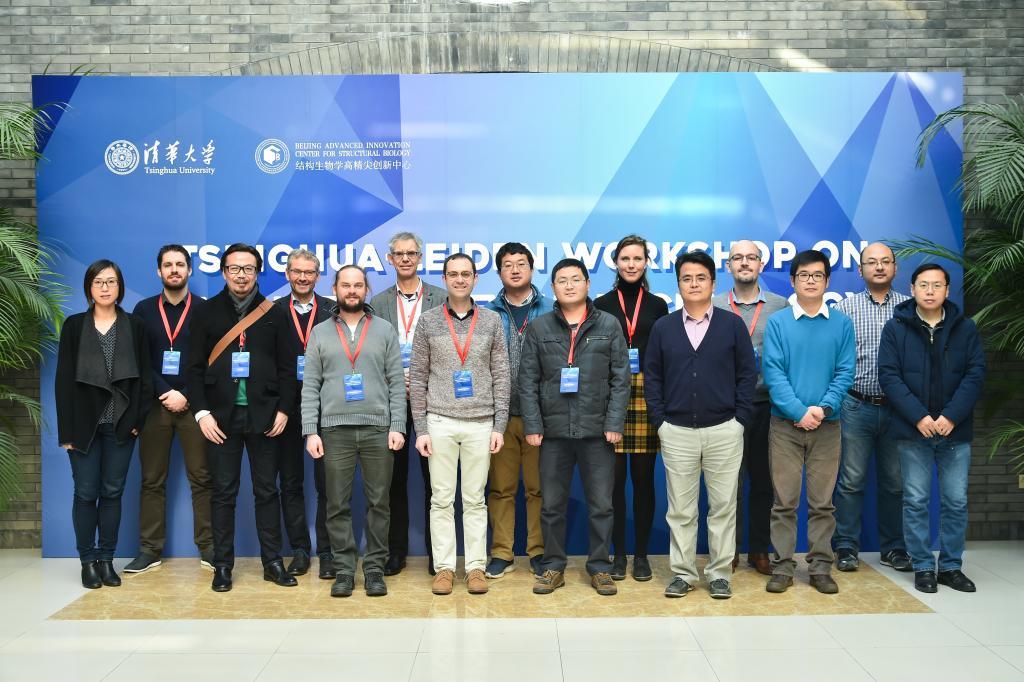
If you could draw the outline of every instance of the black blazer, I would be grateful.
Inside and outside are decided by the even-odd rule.
[[[197,310],[192,320],[187,361],[187,385],[190,404],[193,413],[209,409],[223,431],[228,424],[235,402],[239,380],[231,377],[231,354],[239,350],[239,339],[228,346],[212,366],[207,366],[207,360],[215,345],[239,320],[227,287]],[[250,374],[246,382],[248,407],[253,428],[263,432],[272,428],[276,412],[291,413],[296,401],[296,360],[291,351],[290,330],[292,323],[287,313],[279,306],[272,306],[270,310],[246,331],[246,349],[250,354]],[[255,309],[266,298],[258,292],[245,314]]]
[[[291,297],[291,293],[274,301],[274,305],[281,308],[284,312],[288,322],[289,336],[291,347],[290,354],[292,355],[294,364],[298,355],[304,354],[302,344],[296,331],[289,304]],[[313,292],[317,304],[316,315],[313,323],[313,327],[322,322],[330,319],[336,306],[336,302]],[[289,414],[289,417],[297,420],[301,410],[301,393],[302,381],[297,381],[296,398],[293,409]],[[302,325],[302,333],[306,332],[306,326]]]
[[[75,450],[84,452],[88,450],[95,435],[100,418],[113,394],[108,389],[79,380],[79,352],[83,331],[92,331],[92,310],[67,317],[62,327],[58,349],[54,391],[58,430],[58,441],[61,445],[70,443]],[[122,347],[128,335],[118,334],[115,352],[133,353],[139,376],[112,380],[112,387],[128,397],[128,407],[114,426],[116,439],[120,442],[127,442],[132,436],[132,430],[141,431],[153,400],[152,370],[149,356],[148,339],[144,323],[141,319],[118,308],[118,326],[131,329],[130,348]]]

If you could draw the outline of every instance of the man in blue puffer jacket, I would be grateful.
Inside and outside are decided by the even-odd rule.
[[[973,433],[973,410],[982,390],[985,373],[985,358],[980,336],[973,321],[963,316],[959,308],[948,300],[949,272],[935,263],[926,263],[912,273],[912,299],[899,304],[882,333],[878,357],[879,381],[894,410],[889,436],[897,441],[904,485],[904,535],[913,564],[916,590],[936,593],[938,582],[961,592],[975,592],[975,585],[961,571],[967,521],[967,488]],[[938,468],[940,495],[940,547],[937,578],[929,533],[929,506],[933,466]]]

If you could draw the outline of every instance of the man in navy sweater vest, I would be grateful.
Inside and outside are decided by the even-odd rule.
[[[808,561],[811,585],[824,594],[838,593],[838,587],[830,574],[834,558],[830,542],[836,526],[832,499],[838,473],[840,456],[840,425],[838,420],[842,399],[853,384],[856,364],[855,336],[852,321],[842,313],[829,309],[824,300],[830,277],[830,262],[822,251],[810,250],[797,254],[790,266],[791,283],[796,294],[796,305],[772,315],[765,330],[764,353],[764,376],[772,404],[769,446],[770,466],[775,496],[771,522],[771,538],[775,552],[772,563],[773,574],[766,587],[768,592],[782,593],[792,584],[796,564],[794,557],[797,533],[797,513],[805,467],[807,483],[808,525]]]
[[[645,395],[650,419],[661,441],[668,491],[667,521],[670,529],[670,566],[675,576],[664,592],[666,597],[683,597],[699,579],[696,562],[699,480],[703,471],[709,501],[708,524],[710,559],[705,571],[711,597],[721,599],[731,598],[731,565],[735,550],[736,490],[744,443],[744,428],[752,418],[754,394],[758,373],[750,336],[742,319],[730,311],[712,307],[715,275],[714,261],[705,253],[698,251],[681,255],[674,266],[684,307],[656,322],[649,337],[644,374]]]

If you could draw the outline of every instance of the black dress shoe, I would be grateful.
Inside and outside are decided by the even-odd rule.
[[[971,593],[976,592],[976,585],[958,569],[942,571],[938,572],[937,582],[958,591]]]
[[[330,592],[331,597],[336,597],[341,598],[351,596],[354,588],[354,577],[350,575],[340,574],[336,578],[335,582],[332,586]]]
[[[633,569],[633,578],[637,581],[643,582],[651,580],[653,576],[649,561],[646,556],[634,556]]]
[[[318,577],[322,580],[334,580],[337,574],[334,565],[334,558],[332,553],[323,553],[319,555],[319,568]]]
[[[927,571],[919,571],[915,572],[915,579],[914,583],[916,590],[927,593],[933,593],[937,592],[937,585],[935,571],[925,570]]]
[[[406,560],[404,556],[398,555],[389,555],[384,570],[384,575],[391,576],[399,574],[406,567]]]
[[[102,587],[102,581],[97,568],[96,562],[89,561],[81,563],[81,578],[83,587],[90,589],[97,589]]]
[[[105,586],[114,587],[121,586],[122,582],[120,577],[117,574],[110,560],[101,560],[96,562],[97,571],[102,582]]]
[[[286,587],[296,586],[298,583],[294,576],[290,575],[285,569],[282,559],[278,559],[269,563],[264,566],[264,580],[275,583],[276,585]]]
[[[293,553],[292,559],[287,569],[287,573],[292,576],[296,576],[305,575],[308,571],[310,567],[310,558],[308,553],[300,549],[296,549]]]
[[[212,582],[212,590],[216,592],[229,592],[232,588],[232,569],[227,566],[215,566],[214,571],[214,576]]]
[[[377,571],[371,571],[364,574],[364,587],[366,595],[371,597],[387,595],[387,589],[383,574]]]
[[[612,563],[612,567],[610,574],[613,580],[620,581],[625,579],[628,561],[628,557],[625,555],[616,555]]]

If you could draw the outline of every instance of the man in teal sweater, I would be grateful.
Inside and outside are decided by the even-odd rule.
[[[796,295],[796,305],[773,314],[766,327],[764,341],[764,377],[772,404],[769,453],[775,498],[771,521],[771,539],[775,552],[772,562],[772,576],[766,585],[767,592],[780,593],[792,585],[795,568],[794,554],[797,534],[797,513],[803,476],[806,467],[808,511],[808,561],[811,585],[824,594],[838,593],[838,587],[830,574],[834,558],[830,541],[835,529],[833,497],[840,462],[840,433],[839,412],[843,397],[853,384],[856,362],[855,336],[852,320],[823,303],[830,276],[830,262],[822,251],[810,250],[799,253],[790,264],[791,283]]]

